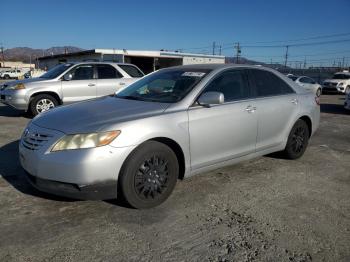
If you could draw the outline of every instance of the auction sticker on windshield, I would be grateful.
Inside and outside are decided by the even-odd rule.
[[[202,77],[206,74],[203,72],[185,72],[181,75],[183,76],[198,77]]]

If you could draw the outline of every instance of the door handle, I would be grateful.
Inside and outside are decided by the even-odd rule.
[[[96,85],[92,83],[89,83],[88,86],[91,87]]]
[[[296,105],[298,104],[298,100],[295,98],[291,100],[291,104],[292,103]]]
[[[122,86],[126,84],[127,83],[121,82],[118,84]]]
[[[246,107],[245,111],[247,111],[249,113],[254,113],[256,111],[256,107],[253,107],[250,105]]]

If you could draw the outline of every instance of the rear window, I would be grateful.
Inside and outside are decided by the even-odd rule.
[[[144,75],[137,67],[130,65],[119,65],[119,67],[132,77],[143,77]]]
[[[262,97],[280,95],[292,93],[294,93],[293,89],[285,82],[280,78],[274,74],[265,70],[251,69],[250,71],[255,83],[254,88],[255,96]]]

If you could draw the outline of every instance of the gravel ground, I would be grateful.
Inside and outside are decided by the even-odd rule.
[[[322,116],[320,128],[312,139],[304,157],[296,161],[290,161],[267,156],[180,181],[168,201],[156,208],[149,210],[136,210],[128,208],[117,201],[78,201],[61,198],[41,193],[30,187],[24,179],[17,158],[18,138],[29,119],[5,106],[0,105],[0,205],[0,261],[345,261],[350,261],[350,113],[343,110],[344,95],[324,95],[322,99]]]

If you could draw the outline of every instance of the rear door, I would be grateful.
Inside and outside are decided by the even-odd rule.
[[[207,86],[203,92],[215,91],[224,93],[225,103],[218,105],[214,105],[209,108],[197,105],[190,107],[188,111],[191,155],[191,166],[193,170],[206,166],[249,154],[255,151],[255,147],[257,132],[257,119],[254,108],[254,102],[251,98],[251,93],[247,82],[245,70],[241,69],[235,69],[222,72]]]
[[[124,86],[123,81],[123,75],[113,66],[109,64],[96,64],[97,78],[97,96],[99,97],[113,94]]]
[[[259,151],[279,145],[285,140],[288,135],[293,122],[297,115],[299,110],[298,101],[298,97],[294,90],[281,78],[275,74],[269,71],[260,69],[249,69],[249,75],[252,85],[254,97],[256,97],[255,103],[258,120],[258,132],[257,137],[256,150]]]
[[[94,64],[82,64],[76,66],[70,70],[67,74],[71,74],[72,76],[71,80],[68,81],[62,80],[62,87],[63,103],[66,104],[88,99],[96,98],[96,80],[94,76]]]

